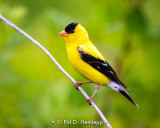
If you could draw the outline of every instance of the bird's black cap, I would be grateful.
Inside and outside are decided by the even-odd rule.
[[[75,27],[79,24],[77,23],[71,23],[65,27],[65,31],[69,34],[70,33],[74,33]]]

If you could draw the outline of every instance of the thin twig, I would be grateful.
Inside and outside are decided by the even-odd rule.
[[[55,59],[49,52],[48,50],[47,50],[39,43],[29,35],[21,29],[17,27],[17,26],[13,24],[9,21],[6,19],[0,14],[0,20],[4,21],[6,25],[8,25],[12,27],[18,31],[20,33],[30,40],[32,42],[35,44],[46,53],[55,64],[61,71],[65,76],[67,76],[75,85],[76,81],[65,71]],[[98,113],[108,128],[112,128],[111,126],[101,111],[93,101],[92,100],[91,104],[95,109]],[[79,86],[78,88],[85,97],[87,100],[89,97],[83,89]]]

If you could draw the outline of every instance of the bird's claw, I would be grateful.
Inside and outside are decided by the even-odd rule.
[[[94,102],[93,98],[91,97],[89,98],[85,101],[89,103],[89,105],[91,105],[92,100]]]
[[[79,90],[78,87],[82,85],[82,83],[78,83],[78,82],[74,84],[74,87],[78,90]]]
[[[78,87],[82,85],[83,84],[93,83],[89,81],[90,82],[78,82],[74,84],[74,87],[78,90],[79,90]]]

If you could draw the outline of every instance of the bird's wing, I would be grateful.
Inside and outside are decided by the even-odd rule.
[[[77,47],[78,53],[79,51],[80,56],[84,62],[85,62],[92,66],[92,67],[100,72],[106,76],[111,80],[125,87],[126,88],[128,88],[118,77],[113,69],[109,64],[108,62],[101,59],[97,57],[95,57],[88,53],[87,52],[86,47],[84,52],[83,47],[79,47],[81,46]]]

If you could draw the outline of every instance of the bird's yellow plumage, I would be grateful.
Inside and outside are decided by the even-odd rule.
[[[77,47],[78,47],[84,51],[84,52],[93,56],[97,58],[99,58],[105,61],[105,59],[103,57],[94,45],[90,42],[88,38],[88,34],[84,28],[80,25],[80,24],[76,26],[75,31],[74,33],[69,35],[69,36],[65,38],[66,42],[66,48],[68,55],[70,61],[73,66],[77,72],[87,79],[91,81],[92,82],[102,85],[106,85],[109,81],[109,79],[104,75],[98,71],[82,60],[79,53],[78,52]]]
[[[126,87],[127,88],[124,84],[118,77],[115,72],[112,68],[107,62],[101,54],[94,45],[90,42],[87,31],[86,31],[84,27],[77,23],[70,23],[65,29],[65,30],[58,34],[65,37],[66,43],[66,48],[68,55],[70,61],[72,65],[78,73],[90,81],[99,85],[108,86],[110,88],[122,94],[127,98],[135,105],[138,106],[125,90],[122,86]],[[97,91],[99,88],[99,86],[96,89],[95,93],[92,96],[88,101],[90,104],[92,100],[94,95]]]
[[[93,45],[89,43],[83,44],[83,46],[79,45],[78,43],[72,44],[69,43],[69,41],[66,45],[66,47],[68,54],[69,59],[71,63],[72,64],[76,71],[84,77],[92,82],[102,85],[103,85],[107,86],[106,85],[109,81],[109,79],[104,75],[92,67],[81,59],[80,55],[77,50],[77,47],[83,48],[83,50],[87,53],[91,53],[91,55],[98,56],[100,56],[96,53],[99,53],[91,50],[89,49],[95,48],[94,45]]]

